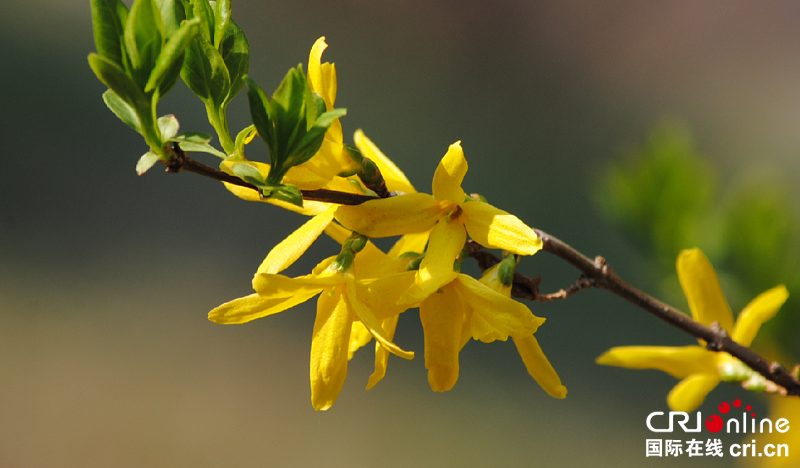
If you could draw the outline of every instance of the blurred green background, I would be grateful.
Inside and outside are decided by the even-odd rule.
[[[429,391],[422,356],[422,335],[416,310],[402,316],[396,342],[420,356],[410,363],[392,357],[386,379],[369,392],[364,390],[373,362],[369,350],[356,354],[340,399],[329,412],[314,412],[309,401],[308,360],[314,303],[243,326],[216,326],[205,319],[210,308],[250,292],[250,277],[272,246],[302,223],[303,218],[264,204],[242,202],[213,182],[188,174],[170,175],[154,170],[139,178],[133,168],[145,149],[142,139],[108,112],[85,56],[94,50],[88,0],[32,0],[5,5],[0,21],[0,125],[6,163],[0,175],[0,413],[0,466],[159,466],[596,466],[732,466],[732,459],[645,459],[646,415],[667,409],[665,399],[676,380],[658,371],[636,372],[593,365],[594,358],[612,345],[683,345],[694,341],[604,291],[587,291],[560,303],[530,304],[535,314],[549,318],[536,336],[570,392],[566,400],[550,399],[527,374],[511,343],[470,343],[461,354],[461,377],[454,390],[440,395]],[[686,309],[679,294],[669,294],[670,261],[647,236],[636,237],[596,209],[612,160],[619,164],[643,150],[665,116],[676,116],[692,135],[692,145],[714,172],[709,206],[736,206],[737,187],[775,187],[772,220],[796,217],[800,107],[800,7],[796,3],[736,4],[719,1],[636,2],[318,1],[236,1],[232,15],[251,41],[251,76],[271,91],[290,67],[306,61],[313,40],[324,34],[330,46],[323,59],[336,62],[345,136],[360,128],[423,190],[428,190],[434,168],[450,143],[461,139],[471,169],[463,186],[592,256],[603,255],[625,279]],[[175,113],[185,130],[209,130],[202,104],[180,83],[159,107],[161,113]],[[544,291],[558,290],[578,278],[577,272],[542,253],[521,263],[523,273],[543,276]],[[735,286],[745,284],[759,292],[775,284],[757,284],[721,245],[715,254],[731,269],[723,285],[736,312],[754,296]],[[711,394],[701,411],[712,411],[720,401],[742,398],[764,413],[755,396],[724,385]],[[337,247],[323,238],[288,274],[301,274]],[[233,132],[247,124],[247,109],[242,95],[230,105]],[[265,146],[256,142],[247,157],[267,159]],[[785,271],[787,284],[798,275],[789,265]],[[703,217],[711,233],[721,225]]]

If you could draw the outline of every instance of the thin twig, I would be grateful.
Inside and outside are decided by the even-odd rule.
[[[172,155],[169,161],[164,163],[167,167],[167,172],[174,173],[185,171],[195,173],[219,181],[251,189],[260,194],[259,188],[237,177],[201,163],[190,158],[176,143],[172,148]],[[376,197],[365,195],[321,189],[316,190],[301,190],[304,200],[310,200],[342,205],[358,205],[367,201],[376,199]]]
[[[566,290],[562,289],[554,293],[546,294],[539,294],[535,301],[542,302],[546,302],[564,299],[582,290],[590,288],[594,285],[594,281],[586,276],[581,276],[577,282],[569,286]]]
[[[630,285],[618,276],[602,257],[598,257],[593,261],[560,240],[540,230],[534,230],[542,241],[544,250],[563,259],[577,268],[588,278],[594,281],[594,286],[608,290],[691,335],[707,342],[707,348],[712,351],[723,351],[735,357],[767,379],[785,388],[788,395],[800,395],[800,383],[794,375],[778,363],[767,360],[750,349],[735,342],[719,327],[707,327],[674,308],[663,303]]]

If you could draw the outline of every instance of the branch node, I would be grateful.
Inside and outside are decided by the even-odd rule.
[[[169,148],[171,149],[171,154],[169,160],[165,162],[166,168],[166,172],[173,173],[178,173],[183,169],[186,162],[187,157],[186,153],[182,149],[177,142],[172,142]]]
[[[717,352],[723,350],[724,345],[724,341],[729,338],[727,332],[722,328],[718,322],[713,322],[709,327],[714,334],[713,339],[708,341],[706,347],[708,350]]]

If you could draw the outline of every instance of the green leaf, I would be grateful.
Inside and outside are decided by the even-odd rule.
[[[127,9],[121,0],[91,0],[91,9],[94,38],[98,54],[112,62],[120,66],[122,65],[122,51],[121,42],[124,32],[123,25],[123,21],[120,17],[119,10],[123,10],[127,13]]]
[[[214,16],[215,27],[214,32],[214,46],[220,51],[220,44],[225,36],[231,19],[231,5],[230,0],[217,0],[215,7]]]
[[[186,19],[183,5],[180,0],[156,0],[164,27],[165,36],[169,36],[175,33],[180,26],[182,21]]]
[[[279,167],[282,162],[279,158],[276,147],[276,138],[270,111],[270,104],[266,96],[257,83],[248,77],[243,78],[248,85],[248,96],[251,119],[260,136],[269,148],[271,165]]]
[[[192,43],[187,47],[183,66],[181,70],[181,76],[189,88],[209,105],[215,108],[219,108],[228,94],[230,87],[230,79],[227,68],[219,53],[203,35],[197,35]]]
[[[179,127],[179,123],[177,119],[174,115],[170,114],[170,115],[163,116],[158,119],[157,123],[163,139],[165,141],[172,139],[177,134]]]
[[[140,89],[144,89],[161,49],[163,34],[163,26],[160,13],[154,0],[136,0],[128,16],[125,27],[124,38],[125,48],[130,59],[131,71],[131,77]]]
[[[159,161],[159,156],[152,152],[147,152],[141,157],[137,163],[136,167],[136,171],[138,175],[142,175],[152,167],[155,163]]]
[[[90,66],[98,78],[102,82],[111,89],[122,99],[130,105],[139,113],[143,110],[149,110],[150,104],[148,100],[136,85],[125,73],[120,67],[109,60],[96,54],[90,54],[88,58]]]
[[[325,129],[329,128],[333,121],[346,115],[348,111],[344,108],[337,109],[332,109],[331,111],[325,112],[319,115],[314,123],[313,127],[325,128]]]
[[[305,95],[308,85],[302,70],[302,64],[289,71],[273,95],[270,105],[271,117],[274,122],[275,130],[276,152],[281,155],[281,165],[289,154],[288,150],[292,146],[292,140],[299,129],[305,130]],[[261,129],[257,126],[260,134]]]
[[[142,133],[141,126],[139,119],[134,108],[127,103],[117,94],[113,90],[109,89],[103,95],[103,100],[111,111],[122,121],[140,134]]]
[[[231,169],[234,174],[241,179],[261,189],[268,187],[263,177],[258,169],[247,163],[238,163],[233,165]]]
[[[201,19],[201,35],[211,44],[213,40],[214,24],[214,12],[208,0],[191,0],[192,12],[192,16],[197,17]]]
[[[208,143],[213,139],[210,134],[203,132],[187,132],[170,138],[169,141],[178,142],[180,146],[184,151],[195,152],[202,152],[212,154],[223,159],[227,158],[226,154],[218,150]]]
[[[303,207],[303,198],[301,192],[296,186],[289,184],[285,184],[273,189],[267,198],[271,198],[276,199],[293,204],[300,207]]]
[[[321,95],[312,90],[308,86],[308,93],[306,99],[309,109],[307,120],[307,125],[309,128],[315,123],[317,119],[327,111],[326,103],[325,102]]]
[[[288,151],[290,156],[288,165],[293,166],[299,165],[311,159],[317,152],[323,143],[324,137],[328,129],[335,119],[339,118],[346,115],[346,109],[334,109],[319,116],[314,124],[301,138],[294,142],[294,146]]]
[[[191,131],[179,134],[171,138],[170,141],[184,142],[188,142],[202,144],[210,143],[213,138],[212,135],[206,132],[198,131]]]
[[[199,25],[200,19],[194,18],[185,22],[180,26],[174,34],[169,37],[157,60],[155,67],[152,72],[145,87],[145,92],[150,92],[158,86],[172,73],[173,77],[173,83],[176,76],[182,65],[183,54],[185,50],[192,41],[199,33],[200,29]],[[158,93],[163,96],[165,91]]]
[[[226,154],[218,150],[209,144],[207,143],[199,143],[188,141],[179,142],[180,147],[185,151],[190,152],[201,152],[211,154],[223,159],[227,158]],[[172,141],[178,141],[173,139]]]
[[[244,85],[244,76],[246,76],[249,70],[249,44],[242,30],[231,20],[219,49],[224,62],[228,70],[230,79],[230,89],[228,95],[225,100],[226,104],[231,101],[240,91]]]
[[[252,139],[255,135],[252,134],[257,132],[255,125],[250,125],[238,133],[235,142],[235,149],[240,155],[244,155],[244,150],[245,140]]]

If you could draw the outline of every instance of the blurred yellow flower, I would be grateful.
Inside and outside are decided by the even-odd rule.
[[[752,458],[742,458],[741,460],[745,466],[751,466],[761,468],[795,468],[800,465],[800,453],[798,449],[800,445],[800,431],[791,429],[783,433],[776,431],[771,433],[765,432],[756,436],[756,443],[763,454],[768,443],[773,446],[769,449],[773,454],[781,454],[782,456]],[[774,423],[783,418],[787,419],[790,424],[797,424],[800,420],[800,399],[792,397],[771,396],[768,401],[769,407],[769,417]],[[750,439],[744,442],[749,443]],[[781,447],[783,444],[787,448]]]
[[[631,346],[613,348],[597,358],[596,363],[636,369],[658,369],[682,380],[668,395],[668,403],[671,410],[689,412],[700,406],[709,392],[721,381],[744,381],[754,372],[727,353],[709,351],[703,346],[669,347]],[[716,322],[739,344],[749,346],[762,324],[774,316],[788,297],[788,292],[783,284],[763,293],[750,302],[739,315],[734,325],[731,310],[722,293],[715,271],[703,253],[699,249],[683,250],[677,260],[678,277],[688,300],[693,319],[708,326]]]

